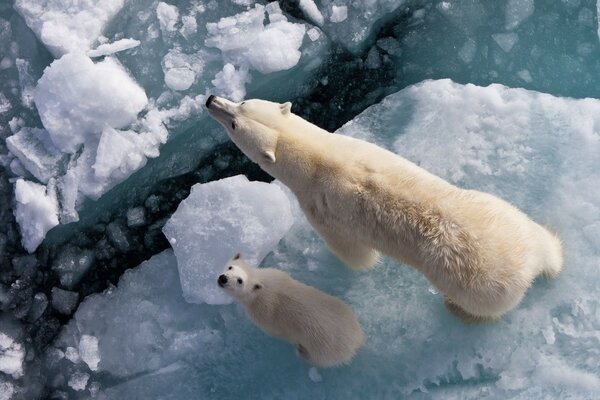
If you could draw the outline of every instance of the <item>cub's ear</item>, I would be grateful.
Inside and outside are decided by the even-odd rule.
[[[233,258],[233,260],[237,260],[241,258],[241,252],[240,254],[239,252],[235,254]]]
[[[290,113],[291,111],[292,104],[291,102],[287,102],[282,104],[281,103],[280,107],[282,114],[286,115]]]
[[[262,285],[258,284],[255,284],[253,288],[253,290],[258,290],[262,288]]]
[[[263,152],[263,157],[268,161],[272,163],[276,163],[276,159],[274,151],[270,150],[267,150]]]

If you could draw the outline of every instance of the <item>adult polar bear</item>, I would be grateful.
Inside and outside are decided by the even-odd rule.
[[[510,204],[489,194],[456,187],[399,156],[368,142],[326,131],[291,113],[291,103],[280,104],[261,100],[249,100],[237,103],[211,95],[206,103],[209,113],[225,127],[231,139],[252,161],[291,189],[312,226],[321,234],[330,249],[348,265],[354,268],[368,268],[376,263],[381,252],[419,269],[444,295],[447,308],[465,320],[484,320],[497,318],[517,305],[536,276],[543,274],[554,278],[562,269],[562,251],[559,239]]]

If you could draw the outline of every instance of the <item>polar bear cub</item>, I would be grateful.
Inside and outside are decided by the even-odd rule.
[[[238,252],[228,263],[222,275],[218,276],[218,285],[243,305],[249,318],[264,331],[270,335],[279,337],[294,344],[297,355],[314,367],[333,367],[349,363],[364,342],[364,334],[352,310],[340,300],[293,279],[283,271],[270,268],[254,268],[248,265]]]
[[[401,157],[371,143],[342,135],[328,132],[291,113],[291,103],[280,104],[262,100],[249,100],[237,103],[211,95],[206,103],[210,115],[225,127],[230,138],[252,161],[291,189],[311,224],[335,254],[348,265],[355,268],[368,268],[376,263],[381,252],[420,270],[445,296],[445,303],[448,309],[468,321],[494,319],[516,306],[537,275],[555,277],[561,270],[563,261],[560,241],[555,235],[531,220],[514,206],[490,194],[458,188]]]

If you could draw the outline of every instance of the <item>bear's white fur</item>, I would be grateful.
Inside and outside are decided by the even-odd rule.
[[[209,113],[224,126],[233,142],[252,160],[291,189],[311,224],[325,240],[330,249],[349,266],[356,268],[372,267],[377,261],[379,252],[389,255],[418,269],[445,295],[447,308],[466,320],[494,319],[516,306],[536,276],[543,274],[552,278],[562,270],[562,250],[558,238],[510,204],[489,194],[456,187],[399,156],[368,142],[326,131],[291,113],[291,103],[279,104],[261,100],[252,100],[236,103],[215,96],[207,104]]]
[[[349,363],[364,342],[364,334],[351,309],[340,300],[291,278],[287,273],[271,268],[252,268],[239,254],[233,257],[218,280],[220,286],[243,305],[249,318],[268,334],[279,337],[295,345],[297,355],[314,367],[331,367]]]

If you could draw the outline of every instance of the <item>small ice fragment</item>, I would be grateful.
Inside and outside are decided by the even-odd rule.
[[[79,344],[79,353],[81,358],[88,366],[92,371],[97,371],[100,360],[98,345],[98,340],[95,336],[87,335],[82,335]]]
[[[48,231],[59,223],[58,218],[58,204],[54,188],[50,185],[47,187],[36,183],[18,179],[15,185],[15,193],[16,207],[14,213],[22,235],[22,243],[26,250],[31,253],[36,249],[43,240]]]
[[[87,383],[90,377],[89,374],[83,372],[75,371],[71,376],[68,382],[68,385],[73,389],[77,391],[81,391],[85,389],[87,385]]]
[[[108,43],[102,44],[95,49],[87,52],[88,57],[97,57],[104,56],[112,54],[140,46],[141,41],[129,38],[125,38],[119,40],[112,43]]]
[[[331,22],[336,23],[342,22],[346,20],[347,18],[347,7],[345,6],[340,6],[332,5],[332,9],[330,19]]]
[[[11,337],[0,331],[0,371],[11,376],[16,379],[20,378],[23,374],[23,363],[25,356],[25,351],[21,343],[20,343]]]
[[[507,30],[511,30],[517,28],[521,23],[532,15],[535,11],[534,0],[508,0],[506,4],[505,19],[505,26]]]
[[[309,370],[309,377],[313,382],[317,383],[322,381],[322,377],[318,371],[317,368],[313,367],[312,366]]]
[[[143,206],[140,206],[129,209],[126,214],[128,227],[137,227],[142,226],[146,223],[145,218],[145,210]]]
[[[503,51],[507,53],[510,52],[519,39],[517,33],[500,33],[496,34],[493,34],[492,37],[497,44],[501,47]]]
[[[324,22],[324,18],[317,6],[313,0],[300,0],[299,5],[305,15],[313,22],[318,26],[322,26]]]
[[[554,344],[556,339],[553,327],[549,326],[542,329],[542,333],[545,339],[547,344],[551,345]]]
[[[67,347],[64,353],[64,357],[68,360],[73,363],[78,363],[81,359],[79,353],[77,349],[73,347]]]
[[[307,34],[310,40],[314,42],[314,41],[318,40],[321,35],[320,30],[316,28],[312,28],[307,31]]]
[[[172,32],[176,30],[175,25],[179,18],[179,11],[177,7],[173,5],[168,4],[164,2],[160,2],[157,6],[156,10],[158,21],[159,19],[160,28],[163,33],[163,35],[169,32]]]
[[[517,74],[522,80],[528,83],[530,83],[534,80],[533,79],[530,73],[527,69],[525,69],[518,71]]]
[[[53,287],[51,292],[52,296],[52,306],[59,312],[63,314],[70,315],[74,310],[77,306],[79,297],[79,293],[61,289],[57,287]]]

